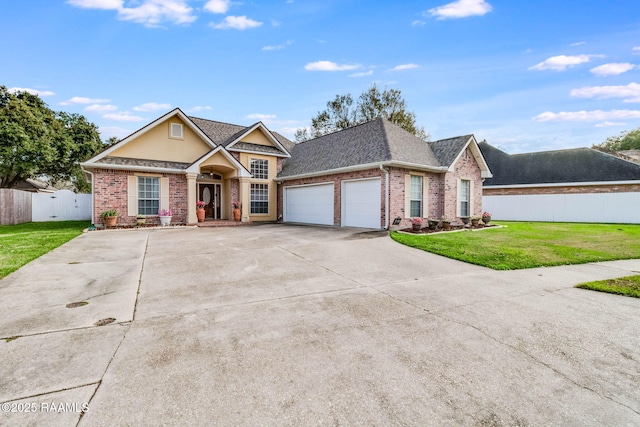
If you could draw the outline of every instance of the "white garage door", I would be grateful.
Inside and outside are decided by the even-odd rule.
[[[314,224],[334,225],[334,183],[309,185],[284,188],[284,206],[283,213],[285,222],[294,222]]]
[[[342,187],[342,226],[370,228],[381,229],[381,178],[373,179],[350,181],[344,181]]]

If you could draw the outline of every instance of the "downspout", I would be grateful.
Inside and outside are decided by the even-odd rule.
[[[94,207],[94,179],[94,175],[91,171],[83,169],[83,171],[91,176],[91,225],[95,225],[94,216],[95,216]]]
[[[385,230],[389,230],[389,200],[390,196],[389,187],[389,170],[385,169],[382,163],[379,166],[382,171],[384,171],[385,175],[385,226]]]

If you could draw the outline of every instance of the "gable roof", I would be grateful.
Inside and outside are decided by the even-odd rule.
[[[315,175],[347,169],[376,167],[381,164],[402,166],[443,173],[449,170],[465,148],[476,141],[473,135],[464,136],[428,143],[382,117],[362,124],[295,145],[291,153],[291,158],[285,162],[278,179]],[[482,159],[481,167],[487,167]],[[480,151],[476,150],[480,158]]]
[[[590,148],[581,148],[510,155],[484,142],[478,145],[494,176],[483,183],[485,187],[509,185],[521,185],[567,183],[587,183],[598,182],[640,180],[640,165],[616,157]]]

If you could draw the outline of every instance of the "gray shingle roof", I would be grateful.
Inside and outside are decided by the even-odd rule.
[[[233,149],[243,150],[257,152],[269,154],[281,155],[283,154],[282,150],[272,146],[267,146],[256,144],[244,142],[238,142],[232,146]]]
[[[510,155],[482,141],[479,146],[483,155],[493,174],[492,178],[486,179],[483,185],[487,187],[501,185],[569,183],[613,181],[640,180],[640,165],[612,156],[590,148],[581,148]]]
[[[291,153],[291,158],[285,161],[282,171],[278,176],[282,178],[374,163],[395,161],[416,164],[431,168],[438,168],[449,167],[464,145],[460,141],[468,142],[470,136],[454,138],[433,143],[424,141],[385,119],[380,118],[372,121],[295,145]]]
[[[165,161],[161,161],[142,159],[118,157],[107,156],[99,160],[97,163],[104,164],[147,167],[171,169],[176,169],[183,170],[187,169],[190,164],[188,163]]]
[[[213,141],[218,145],[224,145],[232,141],[234,136],[239,135],[243,132],[248,129],[247,127],[205,119],[189,116],[190,119]]]

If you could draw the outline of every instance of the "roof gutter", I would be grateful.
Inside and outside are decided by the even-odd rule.
[[[490,185],[484,184],[483,189],[501,189],[524,188],[554,187],[567,187],[590,186],[626,185],[640,185],[640,180],[629,180],[625,181],[606,181],[584,182],[547,183],[525,184],[497,185]]]
[[[386,161],[346,167],[319,171],[308,173],[275,178],[275,182],[282,182],[290,180],[315,177],[341,173],[373,169],[377,169],[383,167],[397,167],[409,169],[419,170],[437,173],[446,173],[449,169],[446,167],[435,167],[400,161]]]
[[[81,166],[84,169],[88,168],[95,169],[101,169],[124,170],[134,171],[141,172],[149,172],[179,174],[185,174],[188,172],[186,170],[182,169],[162,168],[145,166],[135,166],[123,165],[111,164],[89,163],[82,163]]]

